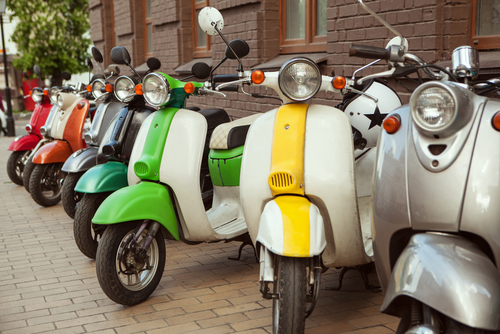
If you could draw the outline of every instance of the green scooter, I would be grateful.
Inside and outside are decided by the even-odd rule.
[[[101,204],[92,221],[96,225],[107,226],[98,245],[96,260],[97,277],[101,287],[108,297],[119,304],[134,305],[144,301],[156,288],[163,274],[166,256],[164,239],[175,239],[190,244],[232,240],[245,241],[249,238],[239,199],[239,175],[244,142],[251,123],[258,118],[259,114],[229,122],[228,114],[223,109],[212,109],[195,112],[183,108],[187,97],[191,95],[216,94],[225,97],[223,93],[213,90],[212,83],[237,80],[239,75],[216,75],[206,84],[193,82],[185,83],[161,73],[151,73],[144,77],[142,88],[144,97],[149,104],[160,107],[158,111],[148,117],[141,127],[132,152],[128,177],[129,186],[113,193]],[[242,39],[229,43],[225,58],[239,59],[249,53],[248,45]],[[229,86],[225,90],[237,90],[237,86]],[[206,199],[211,197],[212,201],[207,205]]]

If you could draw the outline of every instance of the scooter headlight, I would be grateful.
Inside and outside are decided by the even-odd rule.
[[[134,88],[135,90],[135,82],[130,78],[126,76],[122,76],[118,78],[117,78],[115,82],[114,92],[117,99],[121,102],[122,102],[126,103],[130,101],[134,98],[136,94]]]
[[[62,107],[64,102],[63,97],[61,94],[58,94],[57,97],[57,103],[58,107]]]
[[[105,83],[102,79],[96,79],[92,84],[92,94],[93,96],[96,100],[103,96],[102,88],[104,88],[106,84]]]
[[[43,98],[43,92],[35,90],[33,90],[31,96],[34,102],[37,103],[41,102]]]
[[[59,91],[59,88],[55,87],[52,87],[49,92],[49,97],[52,103],[55,104],[57,103],[57,95]]]
[[[146,75],[143,81],[142,89],[145,100],[151,105],[155,107],[159,107],[168,101],[170,96],[169,92],[170,90],[169,84],[167,80],[163,75],[155,73],[151,73]]]
[[[295,58],[283,64],[279,72],[278,82],[280,89],[286,97],[296,101],[304,101],[309,99],[315,95],[319,91],[321,84],[321,74],[317,65],[311,60],[307,58]]]
[[[40,129],[40,133],[42,136],[46,136],[47,134],[47,130],[45,126],[42,126]]]
[[[427,88],[419,91],[412,95],[410,104],[411,106],[412,117],[417,126],[424,130],[434,132],[441,130],[449,126],[455,118],[457,111],[456,102],[452,94],[448,90],[443,87],[435,86],[431,86]]]

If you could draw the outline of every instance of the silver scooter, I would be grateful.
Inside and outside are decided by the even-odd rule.
[[[500,142],[500,102],[479,95],[500,88],[496,80],[477,84],[472,81],[477,75],[479,68],[477,50],[466,45],[453,51],[451,72],[426,63],[414,55],[402,44],[385,49],[353,45],[349,54],[369,58],[381,58],[400,64],[390,71],[401,73],[419,68],[426,70],[433,80],[421,84],[412,94],[409,104],[395,110],[386,117],[379,141],[374,174],[373,197],[373,232],[375,261],[380,282],[386,295],[380,312],[402,317],[397,333],[497,333],[500,329],[500,279],[498,263],[500,256],[500,155],[494,144]]]

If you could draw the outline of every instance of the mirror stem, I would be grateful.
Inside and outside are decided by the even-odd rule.
[[[225,55],[224,57],[211,71],[209,77],[209,79],[212,84],[212,89],[216,88],[215,87],[215,83],[211,82],[213,81],[213,72],[222,64],[228,59]]]
[[[132,71],[138,76],[139,80],[140,80],[141,77],[135,69],[128,63],[125,64],[130,68],[131,68]]]
[[[221,33],[217,27],[216,23],[214,22],[212,22],[212,24],[214,28],[223,40],[228,47],[233,53],[237,60],[238,60],[239,64],[237,71],[240,72],[244,71],[243,70],[243,67],[240,59],[230,45],[223,35]]]

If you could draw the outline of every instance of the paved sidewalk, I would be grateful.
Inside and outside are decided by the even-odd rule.
[[[258,267],[248,246],[244,250],[243,261],[230,261],[227,257],[236,255],[240,243],[220,243],[191,246],[178,242],[167,242],[167,261],[163,277],[157,290],[147,301],[133,307],[124,307],[109,300],[101,290],[95,275],[95,262],[81,255],[73,240],[72,221],[64,212],[61,204],[48,208],[38,206],[23,187],[12,184],[6,175],[6,163],[10,153],[5,150],[13,138],[0,137],[0,202],[0,269],[3,273],[0,277],[0,334],[27,333],[156,333],[270,333],[271,315],[271,301],[262,299],[258,285]],[[354,271],[345,276],[342,292],[333,292],[322,290],[318,305],[306,324],[306,333],[328,333],[379,334],[394,333],[398,319],[378,312],[383,299],[382,294],[366,291],[358,273]],[[322,287],[335,285],[339,270],[330,270],[323,276]],[[377,284],[374,272],[370,277],[373,284]]]

